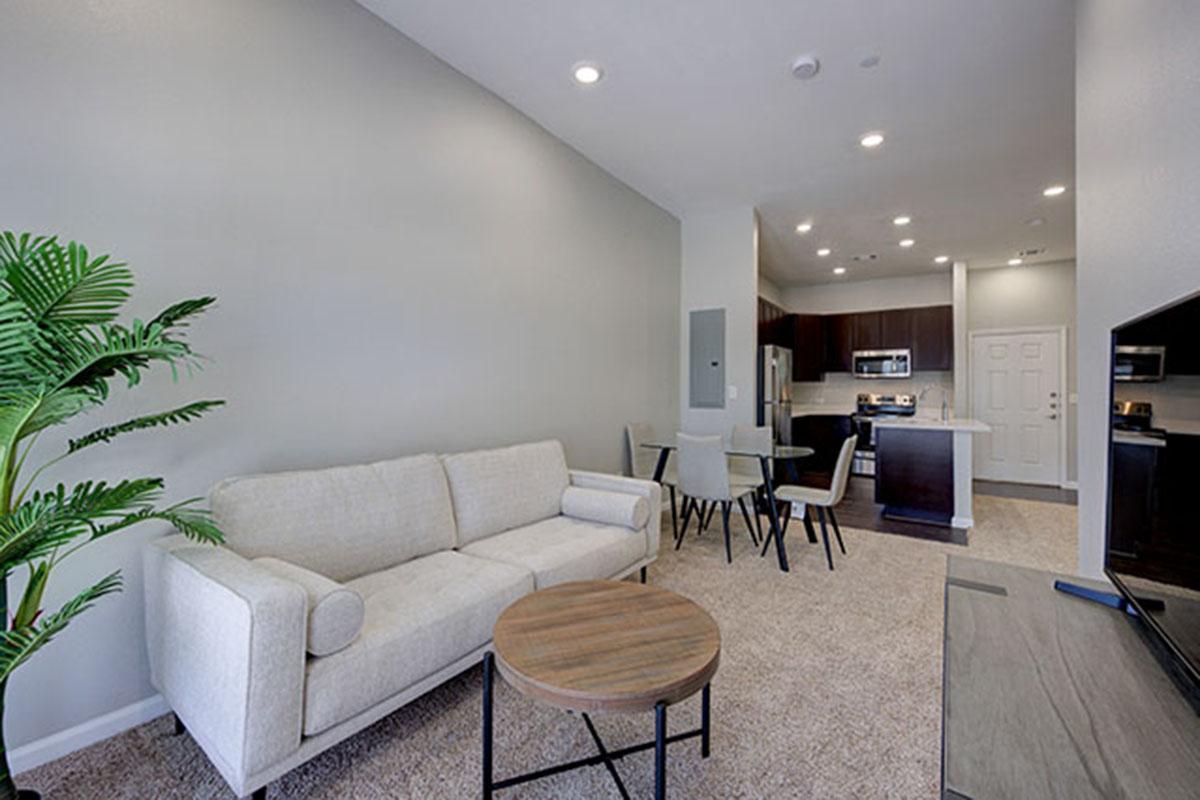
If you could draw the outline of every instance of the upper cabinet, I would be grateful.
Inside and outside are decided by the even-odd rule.
[[[853,350],[911,349],[915,371],[949,371],[953,369],[953,313],[950,305],[829,315],[789,314],[760,297],[759,304],[759,344],[775,344],[793,350],[793,372],[795,381],[819,381],[823,372],[851,372]]]
[[[851,354],[854,347],[855,314],[837,314],[822,316],[824,335],[824,369],[829,372],[850,372],[852,368]]]
[[[911,309],[912,319],[912,342],[914,369],[921,371],[951,371],[954,366],[954,348],[953,311],[950,305]]]

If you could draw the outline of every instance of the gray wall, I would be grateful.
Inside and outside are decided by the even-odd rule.
[[[1192,0],[1088,0],[1077,3],[1077,67],[1076,120],[1077,140],[1077,296],[1079,344],[1080,571],[1098,575],[1102,565],[1105,516],[1109,330],[1114,325],[1200,288],[1200,83],[1200,4]]]
[[[176,388],[163,378],[88,423],[119,419],[131,411],[164,408],[188,396],[225,397],[230,407],[188,430],[142,434],[97,450],[55,477],[165,474],[174,498],[204,493],[216,479],[232,474],[363,461],[425,451],[447,451],[561,436],[573,466],[616,471],[624,465],[623,424],[642,418],[671,431],[678,421],[680,223],[350,0],[193,0],[165,3],[148,0],[8,0],[0,27],[0,139],[0,228],[56,232],[128,259],[140,278],[136,312],[145,316],[180,296],[214,293],[221,306],[193,329],[193,341],[214,361],[198,379]],[[139,553],[142,542],[164,531],[151,528],[91,548],[57,573],[49,603],[116,566],[126,570],[126,593],[105,601],[17,674],[9,690],[8,742],[15,747],[151,696],[144,653]],[[54,453],[69,431],[54,431],[42,453]]]
[[[968,328],[973,331],[1043,326],[1067,326],[1067,386],[1068,400],[1077,393],[1077,340],[1075,303],[1076,281],[1076,267],[1073,261],[969,270],[967,276]],[[1077,452],[1077,406],[1069,402],[1066,409],[1067,445],[1067,481],[1076,481],[1078,473]]]

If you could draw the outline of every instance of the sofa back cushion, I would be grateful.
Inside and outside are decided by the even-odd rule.
[[[232,549],[247,558],[277,557],[341,583],[455,545],[454,518],[444,471],[436,455],[421,455],[373,464],[235,478],[218,483],[211,495],[211,508]]]
[[[570,483],[562,445],[557,439],[497,449],[462,453],[442,456],[452,497],[460,547],[494,534],[556,516],[560,513],[563,492]]]

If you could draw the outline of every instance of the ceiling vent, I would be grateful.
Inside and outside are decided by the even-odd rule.
[[[1028,258],[1046,253],[1046,248],[1042,247],[1043,248],[1032,248],[1020,250],[1017,255],[1022,258]]]
[[[864,262],[877,260],[878,257],[876,253],[868,253],[851,256],[851,260],[855,262]]]

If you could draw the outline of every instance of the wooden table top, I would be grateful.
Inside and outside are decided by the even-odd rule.
[[[522,693],[557,706],[586,713],[651,711],[660,700],[670,704],[687,698],[708,683],[717,670],[720,650],[720,631],[709,613],[688,599],[662,588],[622,581],[585,581],[566,583],[540,590],[513,603],[501,614],[494,629],[493,642],[498,668],[505,679]]]

